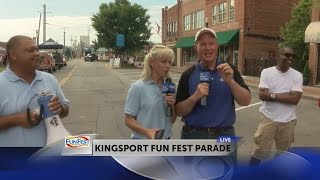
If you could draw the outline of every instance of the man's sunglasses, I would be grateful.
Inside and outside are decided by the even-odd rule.
[[[286,54],[279,54],[286,57],[287,58],[293,57],[291,58],[294,59],[297,57],[295,54],[288,53],[284,53]]]

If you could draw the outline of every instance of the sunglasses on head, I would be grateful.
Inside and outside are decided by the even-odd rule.
[[[296,55],[294,54],[288,53],[284,53],[286,54],[279,54],[285,56],[287,58],[293,57],[291,58],[295,59],[296,57]]]

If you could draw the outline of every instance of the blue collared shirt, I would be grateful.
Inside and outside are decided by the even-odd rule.
[[[172,129],[172,125],[171,118],[165,114],[167,105],[160,88],[154,81],[150,80],[143,81],[145,80],[140,79],[132,84],[128,92],[125,105],[125,113],[134,116],[141,125],[146,128],[154,128],[165,129],[164,139],[169,138],[171,135]],[[134,131],[131,136],[132,139],[146,139],[145,136]]]
[[[235,122],[236,115],[235,114],[235,109],[234,98],[231,91],[229,87],[224,81],[221,75],[219,74],[216,68],[212,71],[209,70],[210,75],[209,90],[209,94],[207,97],[207,106],[201,106],[200,101],[195,105],[191,113],[190,113],[184,117],[186,124],[196,127],[225,127],[232,126]],[[194,72],[190,75],[189,84],[189,94],[194,94],[197,88],[197,86],[200,82],[200,74],[203,70],[199,62],[195,67]],[[216,66],[222,63],[217,60]]]
[[[48,91],[52,93],[53,96],[58,96],[61,103],[65,105],[69,106],[69,101],[65,97],[56,78],[52,75],[46,72],[36,71],[36,76],[31,84],[20,78],[13,72],[8,68],[0,73],[0,116],[4,116],[22,112],[26,112],[27,106],[31,109],[40,108],[37,102],[38,94],[44,91]],[[0,147],[41,147],[45,146],[46,142],[47,134],[45,124],[42,120],[38,125],[31,128],[24,128],[20,126],[12,127],[4,130],[0,130]]]

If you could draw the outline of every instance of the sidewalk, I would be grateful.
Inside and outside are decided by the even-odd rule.
[[[320,87],[306,86],[304,86],[303,89],[303,97],[305,98],[318,99],[320,96]],[[259,84],[260,78],[256,77],[246,76],[242,76],[247,85],[251,87],[257,88]],[[182,73],[185,69],[186,68],[180,67],[171,67],[170,71],[178,73]]]

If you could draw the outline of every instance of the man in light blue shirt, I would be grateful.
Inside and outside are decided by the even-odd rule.
[[[43,147],[46,143],[47,133],[45,123],[41,121],[39,113],[36,109],[40,107],[37,102],[38,95],[44,92],[50,92],[53,96],[53,97],[48,105],[50,110],[57,114],[59,114],[61,118],[66,117],[69,113],[69,102],[65,97],[55,77],[48,73],[42,72],[36,70],[39,53],[38,48],[30,37],[18,35],[11,38],[7,44],[7,54],[4,63],[11,63],[7,69],[0,73],[0,87],[1,91],[0,96],[0,147]],[[30,108],[30,113],[26,110]]]

